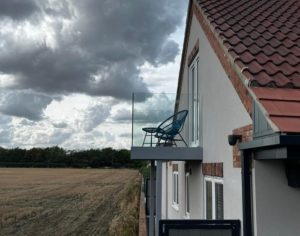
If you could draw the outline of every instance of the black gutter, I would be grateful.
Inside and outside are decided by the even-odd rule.
[[[253,230],[252,199],[252,172],[251,167],[252,159],[251,152],[244,150],[245,151],[241,151],[241,156],[242,184],[242,191],[243,213],[243,235],[246,236],[253,236]]]

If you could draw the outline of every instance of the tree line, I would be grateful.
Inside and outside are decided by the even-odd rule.
[[[142,168],[145,164],[145,162],[138,161],[130,159],[130,151],[125,149],[117,150],[111,148],[97,149],[93,149],[77,151],[69,151],[57,146],[53,147],[24,149],[19,148],[7,149],[0,146],[0,166],[3,167],[60,167],[97,168],[104,167],[119,168],[123,167],[128,168]]]

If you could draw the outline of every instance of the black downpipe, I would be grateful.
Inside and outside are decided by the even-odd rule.
[[[243,235],[246,236],[253,236],[253,229],[252,204],[252,183],[251,179],[252,174],[251,167],[252,158],[251,156],[251,152],[244,150],[245,151],[241,151],[242,177],[242,190],[243,210]]]

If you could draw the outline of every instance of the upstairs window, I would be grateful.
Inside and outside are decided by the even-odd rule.
[[[179,196],[178,192],[179,194],[178,187],[178,164],[174,164],[173,166],[172,179],[172,186],[173,190],[172,195],[172,201],[173,205],[176,209],[178,208],[179,200]]]
[[[198,73],[199,63],[199,58],[197,55],[194,60],[192,62],[189,67],[188,83],[189,101],[189,123],[190,121],[189,129],[189,133],[190,145],[193,146],[198,146],[199,144],[199,138],[200,129],[199,131],[200,118],[200,114],[199,87],[199,77]]]
[[[189,172],[186,172],[185,177],[185,213],[187,217],[189,217],[190,211],[190,185],[189,180],[190,176]]]

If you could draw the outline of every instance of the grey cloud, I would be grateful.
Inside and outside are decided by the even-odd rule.
[[[84,117],[82,123],[82,127],[85,132],[89,132],[102,123],[103,123],[110,114],[111,107],[108,105],[100,104],[96,104],[96,105],[89,107],[86,112],[85,110]]]
[[[132,134],[130,133],[123,133],[119,135],[119,137],[124,138],[131,138],[132,136]]]
[[[21,20],[31,15],[36,11],[38,10],[38,7],[35,1],[31,0],[1,0],[0,3],[0,17],[2,16],[9,17],[16,20]]]
[[[68,127],[68,124],[65,122],[52,122],[52,125],[56,128],[60,129]]]
[[[10,142],[11,140],[12,134],[11,130],[5,129],[6,130],[1,129],[3,130],[0,129],[0,145],[2,144],[6,144]]]
[[[135,107],[133,113],[133,123],[159,123],[163,121],[170,116],[174,114],[175,100],[174,101],[175,98],[173,94],[172,95],[168,95],[168,94],[163,93],[161,94],[155,94],[151,97],[147,99],[144,103],[139,103],[135,104]]]
[[[9,91],[1,98],[0,103],[0,112],[7,115],[28,118],[26,119],[37,121],[42,119],[43,115],[43,110],[47,105],[51,103],[52,99],[51,97],[42,94],[34,93],[29,90],[22,90],[20,91]]]
[[[57,130],[52,133],[49,138],[49,145],[61,145],[67,140],[71,138],[72,134],[72,132],[68,130],[63,130],[59,129],[61,130]]]
[[[119,109],[116,114],[112,117],[112,120],[116,122],[128,122],[132,120],[132,114],[131,110],[124,108],[123,109]]]
[[[6,144],[5,145],[9,144],[12,137],[11,122],[12,118],[8,116],[0,114],[0,145]]]
[[[115,115],[111,117],[114,122],[131,122],[133,117],[133,123],[158,123],[163,121],[170,116],[173,115],[175,103],[175,94],[170,95],[163,93],[159,94],[152,94],[152,96],[147,98],[144,102],[134,102],[134,110],[132,115],[132,111],[126,108],[118,109]],[[135,96],[140,100],[138,97],[139,95]]]
[[[140,76],[139,67],[147,61],[153,65],[163,64],[173,60],[178,53],[178,45],[173,41],[168,39],[169,35],[174,32],[182,19],[185,4],[180,0],[173,1],[169,0],[162,1],[158,0],[149,1],[133,0],[129,1],[117,0],[106,1],[92,0],[80,1],[82,0],[64,1],[53,1],[40,2],[41,16],[31,21],[32,25],[40,25],[46,16],[52,18],[53,23],[48,26],[54,31],[55,43],[55,48],[48,46],[47,40],[25,44],[20,40],[0,32],[0,43],[6,46],[0,49],[0,72],[7,74],[13,74],[16,78],[16,85],[12,88],[25,89],[29,88],[49,94],[65,94],[77,92],[97,96],[110,96],[122,99],[130,99],[132,91],[149,92],[148,87]],[[64,23],[64,18],[68,19],[69,24]]]
[[[26,119],[22,119],[20,122],[21,125],[24,126],[33,126],[35,123],[35,121],[30,120]]]
[[[12,119],[10,116],[2,115],[0,113],[0,124],[1,126],[6,125],[10,123]]]
[[[178,44],[173,41],[167,41],[162,47],[160,52],[159,54],[159,58],[157,62],[160,64],[165,64],[171,61],[174,61],[175,57],[178,53],[179,50],[178,45]]]

